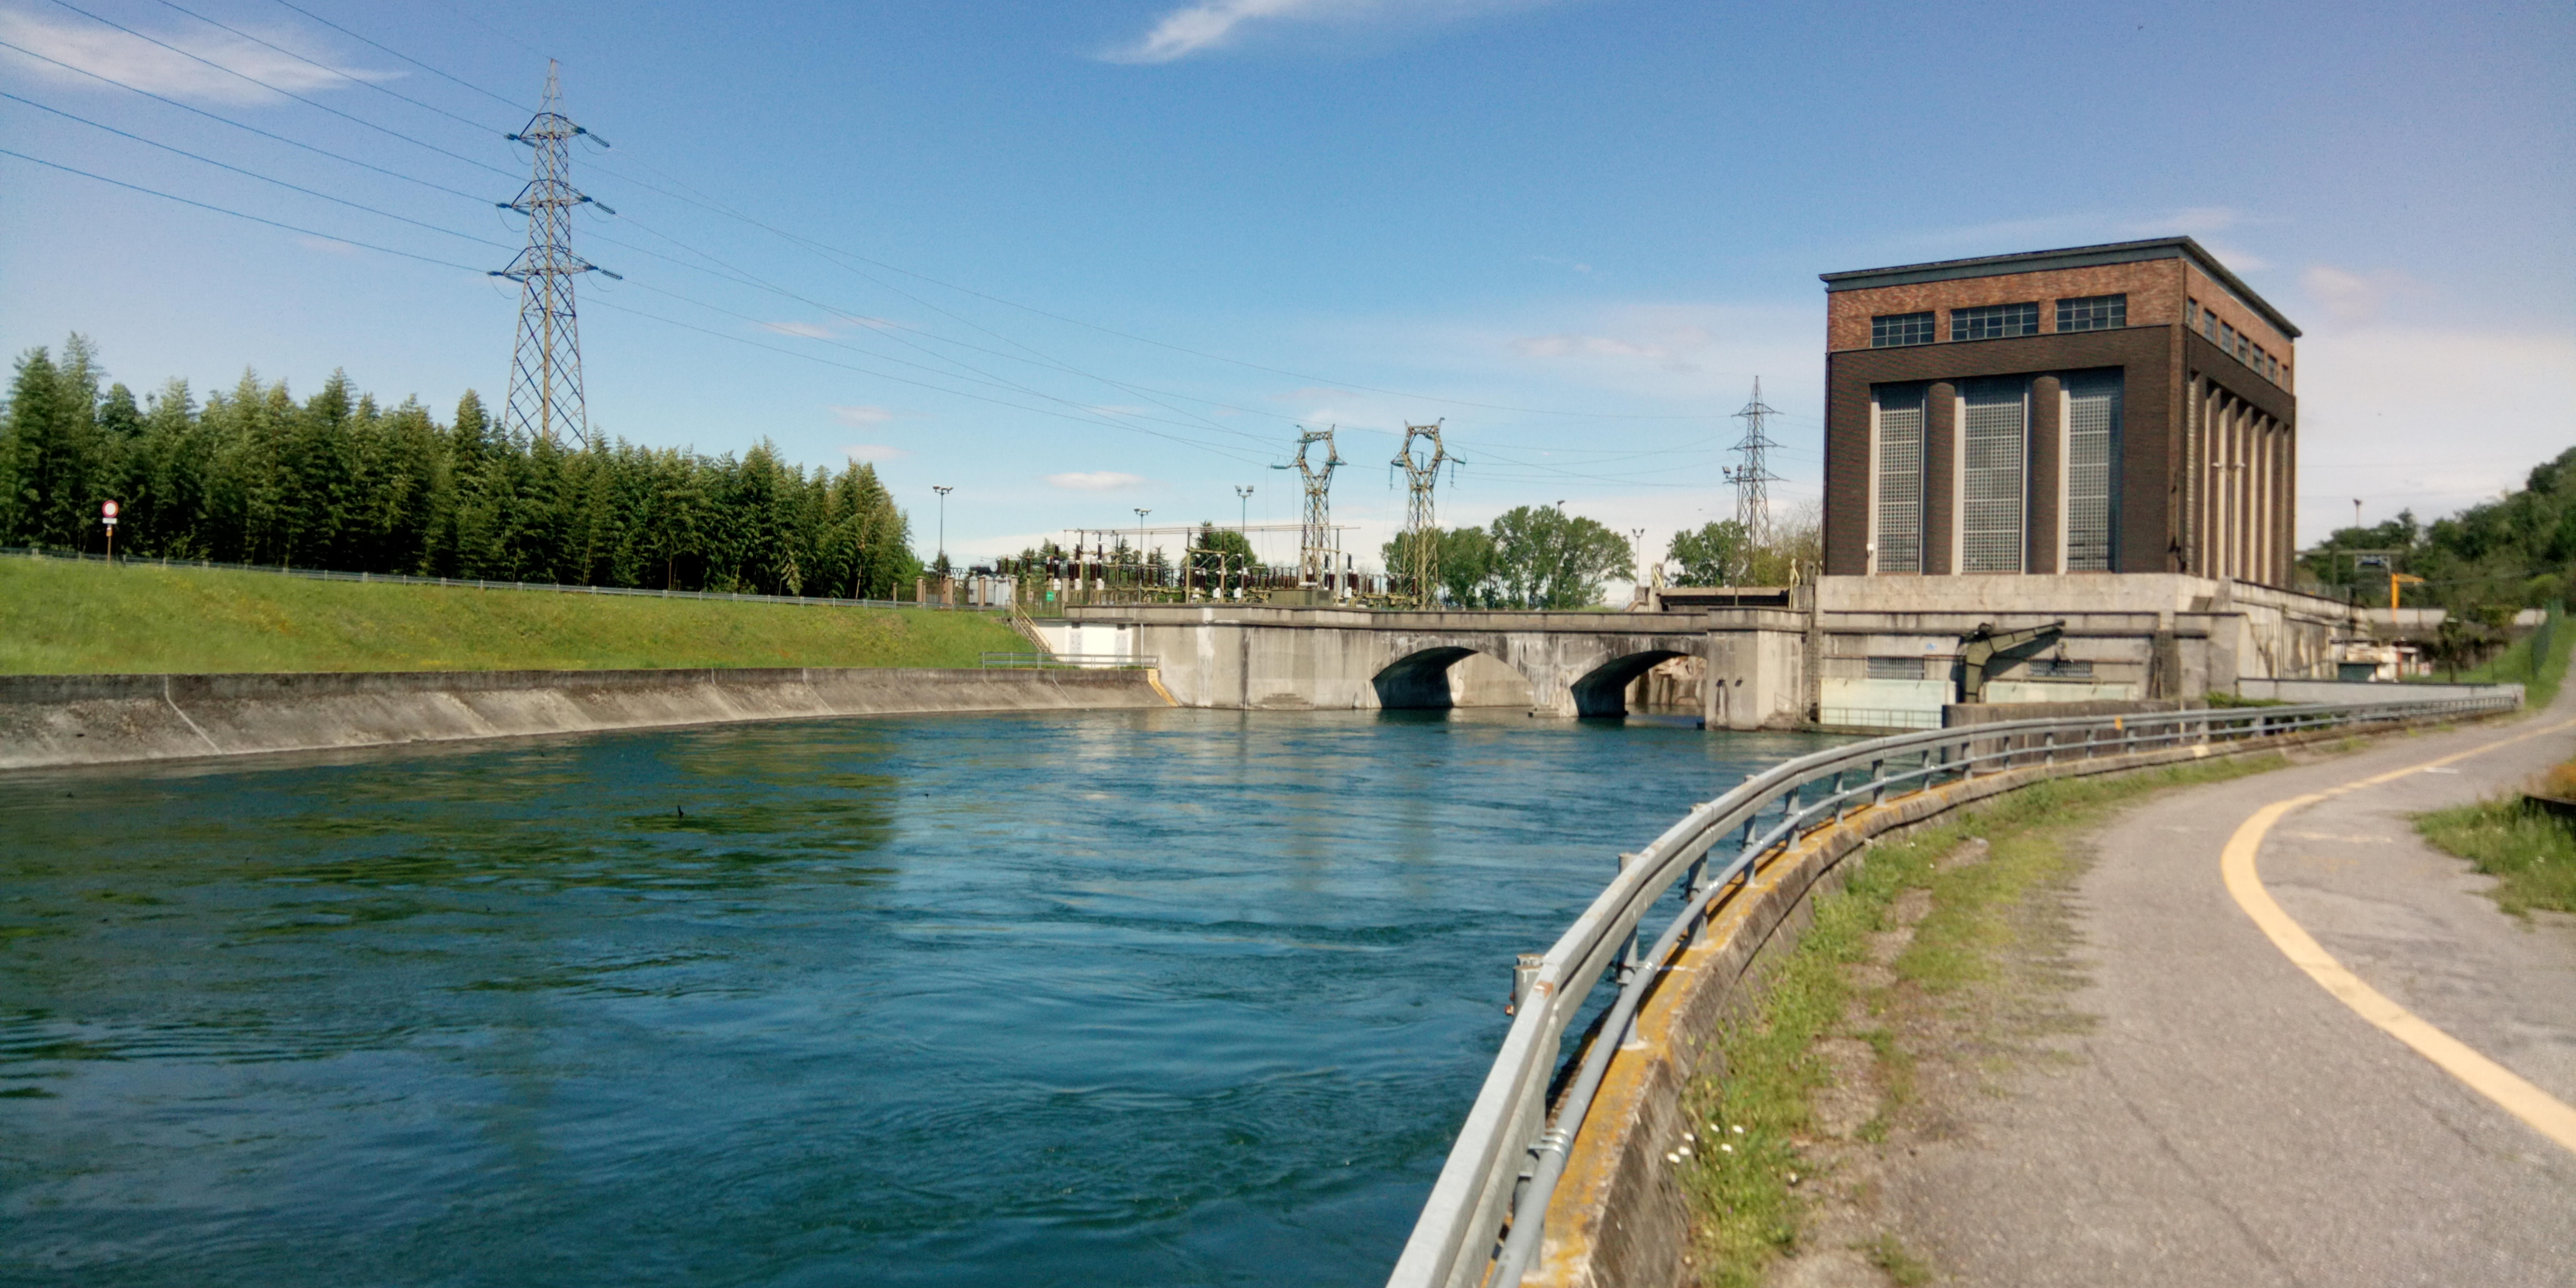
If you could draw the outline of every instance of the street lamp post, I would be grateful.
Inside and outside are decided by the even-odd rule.
[[[1139,521],[1139,539],[1136,549],[1136,555],[1139,565],[1139,584],[1141,589],[1146,569],[1145,540],[1145,519],[1151,510],[1139,507],[1133,510]]]
[[[946,497],[954,490],[954,486],[933,485],[933,489],[939,498],[939,533],[937,555],[944,565],[945,559],[944,532],[944,509]]]

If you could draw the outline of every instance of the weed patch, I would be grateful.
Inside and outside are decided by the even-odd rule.
[[[2413,819],[2419,832],[2433,845],[2470,861],[2477,870],[2499,879],[2490,893],[2502,910],[2521,917],[2534,908],[2576,913],[2576,832],[2563,820],[2529,808],[2516,798],[2486,801],[2420,814]]]

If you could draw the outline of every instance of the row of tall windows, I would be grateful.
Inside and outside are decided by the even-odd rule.
[[[2253,341],[2250,335],[2219,319],[2215,311],[2204,308],[2196,299],[2187,302],[2186,325],[2217,345],[2223,350],[2277,385],[2285,385],[2285,368],[2279,357],[2265,350]]]
[[[2041,334],[2039,303],[2023,302],[1950,309],[1950,341],[1969,341]],[[2125,294],[2057,299],[2054,314],[2056,332],[2069,332],[2119,328],[2127,325]],[[1878,348],[1928,344],[1937,340],[1936,311],[1873,316],[1870,346]]]
[[[1925,501],[1931,488],[1954,489],[1958,571],[1968,573],[2023,572],[2027,540],[2032,382],[2025,376],[1961,381],[1956,387],[1957,473],[1953,480],[1927,477],[1925,448],[1928,384],[1885,385],[1873,388],[1873,570],[1882,573],[1919,573],[1924,569]],[[2067,572],[2110,571],[2115,565],[2117,482],[2123,375],[2118,369],[2068,374],[2060,379],[2061,478],[2045,481],[2059,488],[2063,551],[2059,566]]]

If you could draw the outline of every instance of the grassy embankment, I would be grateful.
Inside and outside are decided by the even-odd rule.
[[[2471,861],[2476,870],[2499,879],[2489,892],[2505,912],[2521,916],[2534,908],[2576,913],[2576,827],[2567,819],[2533,809],[2516,794],[2415,816],[2416,828],[2433,845]],[[2571,648],[2576,648],[2576,632],[2556,619],[2547,655],[2534,667],[2529,636],[2472,676],[2525,682],[2528,708],[2544,708],[2554,697],[2568,668]],[[2576,761],[2556,767],[2534,790],[2561,799],[2576,799]]]
[[[1025,651],[1030,645],[997,618],[980,613],[846,608],[309,580],[271,574],[11,558],[0,560],[0,673],[156,673],[721,667],[973,667],[981,651]]]
[[[1948,996],[1991,977],[2019,934],[2014,909],[2032,892],[2073,873],[2077,838],[2115,809],[2156,791],[2259,772],[2285,763],[2277,754],[2164,768],[2123,777],[2041,783],[1985,803],[1938,825],[1875,846],[1842,892],[1819,900],[1813,925],[1768,979],[1753,1013],[1718,1036],[1725,1077],[1700,1080],[1685,1093],[1690,1121],[1709,1130],[1680,1176],[1694,1210],[1693,1266],[1702,1283],[1730,1288],[1759,1284],[1769,1263],[1798,1246],[1806,1203],[1796,1178],[1815,1178],[1818,1163],[1804,1143],[1812,1138],[1811,1095],[1835,1078],[1817,1043],[1828,1037],[1857,1038],[1875,1050],[1886,1106],[1859,1133],[1865,1143],[1885,1138],[1888,1114],[1909,1102],[1913,1056],[1900,1041],[1895,1015],[1908,1006],[1942,1006]],[[1892,984],[1864,988],[1848,969],[1863,960],[1872,934],[1894,928],[1898,899],[1913,889],[1929,891],[1930,907],[1892,963]],[[1930,1268],[1886,1234],[1859,1250],[1900,1285],[1928,1282]],[[1986,859],[1943,867],[1939,861],[1974,836],[1990,842]],[[1845,1024],[1856,1000],[1871,1026],[1854,1031]]]
[[[2418,682],[2521,683],[2526,686],[2526,706],[2535,710],[2546,707],[2554,698],[2568,666],[2571,649],[2576,649],[2576,630],[2568,630],[2563,608],[2552,606],[2548,628],[2527,633],[2480,666],[2455,674],[2439,671],[2429,676],[2408,678]],[[2535,661],[2534,648],[2545,633],[2547,653]]]

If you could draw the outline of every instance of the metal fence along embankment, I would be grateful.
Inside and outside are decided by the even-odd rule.
[[[2238,749],[2287,736],[2338,727],[2361,729],[2509,711],[2518,699],[2502,695],[2361,706],[2279,706],[2001,722],[1873,739],[1786,762],[1694,810],[1635,855],[1621,855],[1621,872],[1532,968],[1516,971],[1514,1020],[1389,1282],[1391,1288],[1497,1288],[1520,1284],[1540,1249],[1545,1213],[1605,1076],[1653,985],[1766,858],[1857,811],[1979,775],[2095,762],[2190,747]],[[1605,974],[1617,992],[1551,1106],[1569,1030]],[[1678,885],[1681,908],[1643,947],[1646,918]]]

